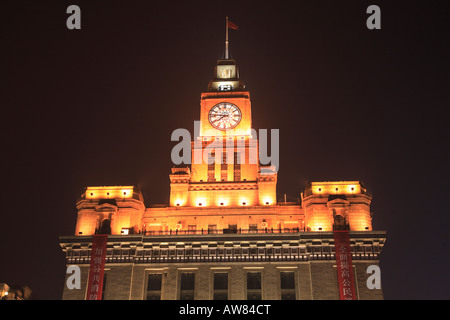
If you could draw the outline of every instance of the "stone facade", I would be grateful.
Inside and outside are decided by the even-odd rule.
[[[180,298],[180,274],[186,272],[195,273],[194,299],[205,300],[213,300],[213,273],[228,273],[227,299],[238,300],[246,300],[246,276],[248,272],[261,272],[261,291],[262,299],[274,300],[281,299],[280,272],[292,271],[295,276],[294,290],[296,299],[338,299],[339,295],[333,236],[332,232],[303,232],[282,234],[205,235],[201,236],[191,235],[164,237],[137,235],[119,236],[109,236],[105,270],[106,277],[104,299],[147,299],[148,274],[162,274],[160,299],[176,300]],[[351,232],[352,253],[356,292],[359,299],[383,299],[382,290],[368,289],[366,283],[368,277],[367,266],[379,264],[379,256],[385,240],[385,232]],[[63,299],[85,299],[89,266],[89,253],[92,236],[67,236],[61,238],[61,245],[66,254],[68,264],[78,264],[82,271],[82,290],[71,290],[65,287]]]

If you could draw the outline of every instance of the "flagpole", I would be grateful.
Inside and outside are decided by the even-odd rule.
[[[226,17],[226,34],[225,49],[225,59],[228,59],[228,17]]]

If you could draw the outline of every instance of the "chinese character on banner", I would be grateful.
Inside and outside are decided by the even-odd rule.
[[[337,267],[339,288],[340,300],[356,300],[354,281],[352,266],[352,260],[350,244],[349,236],[349,232],[346,230],[335,230],[334,233],[335,251]]]
[[[102,296],[103,284],[103,280],[105,260],[106,253],[107,239],[108,235],[94,235],[92,241],[91,255],[90,268],[89,274],[87,296],[87,300],[101,300]]]

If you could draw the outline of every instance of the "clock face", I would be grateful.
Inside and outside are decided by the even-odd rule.
[[[208,118],[211,125],[215,128],[221,130],[227,130],[235,128],[241,120],[242,115],[240,109],[235,105],[227,102],[223,102],[218,104],[211,108],[209,112]]]

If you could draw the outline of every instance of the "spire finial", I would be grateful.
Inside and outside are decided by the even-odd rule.
[[[226,60],[229,59],[228,48],[229,43],[228,38],[228,27],[229,29],[228,22],[228,15],[226,18],[226,33],[225,50],[225,58]]]
[[[228,60],[229,58],[229,48],[228,33],[228,29],[230,28],[236,30],[238,30],[239,29],[237,25],[232,22],[228,20],[228,15],[226,18],[226,32],[225,49],[225,60]]]

